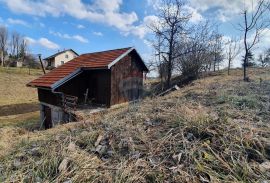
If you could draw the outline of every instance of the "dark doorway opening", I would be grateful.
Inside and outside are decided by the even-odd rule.
[[[44,128],[47,129],[52,128],[52,124],[51,113],[51,108],[47,106],[44,106],[44,115],[45,119],[44,124]]]

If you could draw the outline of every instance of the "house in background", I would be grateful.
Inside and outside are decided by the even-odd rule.
[[[44,59],[46,63],[46,69],[52,69],[58,67],[75,58],[79,56],[74,50],[70,49],[66,50],[64,50],[48,57]]]
[[[17,60],[16,63],[16,67],[20,67],[19,68],[23,66],[23,61],[21,60]]]
[[[86,107],[84,105],[109,107],[113,105],[138,99],[142,96],[143,90],[143,76],[145,72],[148,72],[148,69],[137,51],[133,47],[106,51],[84,54],[62,65],[48,73],[28,83],[27,86],[38,88],[38,96],[41,106],[40,112],[41,114],[41,121],[45,128],[50,128],[59,123],[68,122],[71,118],[72,110],[74,110],[74,104],[78,109],[80,105]]]

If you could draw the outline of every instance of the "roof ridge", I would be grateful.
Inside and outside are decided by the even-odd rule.
[[[106,52],[120,50],[127,49],[128,50],[134,47],[131,46],[129,47],[122,48],[107,50],[101,51],[86,53],[80,55],[82,55],[93,54]]]

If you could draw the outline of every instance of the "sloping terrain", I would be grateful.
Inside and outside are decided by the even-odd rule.
[[[98,117],[80,122],[67,124],[45,131],[28,132],[20,128],[0,128],[0,141],[6,149],[0,149],[0,182],[100,182],[257,182],[270,181],[270,69],[255,69],[249,72],[252,82],[242,82],[242,71],[234,70],[231,76],[221,73],[216,76],[208,77],[195,81],[179,90],[162,97],[148,98],[138,103],[116,109]]]
[[[41,70],[36,69],[32,69],[24,68],[4,68],[0,67],[0,128],[10,126],[14,127],[17,126],[21,127],[24,126],[31,129],[34,123],[36,124],[39,119],[39,114],[35,111],[39,111],[39,108],[36,89],[32,88],[26,87],[26,84],[35,78],[39,77],[41,74]],[[0,141],[0,149],[2,147]]]
[[[41,75],[41,71],[36,69],[31,69],[29,75],[29,69],[25,68],[4,68],[0,67],[0,106],[15,104],[20,104],[37,102],[37,98],[36,89],[27,87],[26,86],[27,83]]]
[[[7,150],[12,142],[9,141],[8,136],[16,135],[17,133],[13,134],[14,128],[18,128],[20,131],[24,131],[33,130],[37,126],[39,119],[39,108],[36,89],[27,87],[25,86],[27,83],[41,75],[41,71],[37,69],[33,69],[23,68],[14,68],[0,67],[0,136],[0,157],[2,152]],[[9,128],[11,133],[4,134],[2,130]]]

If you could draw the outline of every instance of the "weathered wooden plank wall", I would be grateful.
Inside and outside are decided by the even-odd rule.
[[[143,87],[143,71],[142,67],[138,61],[139,57],[138,56],[135,52],[131,52],[131,53],[122,59],[111,68],[111,105],[113,105],[125,102],[136,99],[141,95],[141,91],[140,91]]]
[[[88,88],[88,100],[92,99],[94,103],[109,105],[110,103],[110,71],[108,70],[85,70],[85,71],[76,77],[64,84],[56,90],[66,94],[69,95],[77,96],[78,98],[78,102],[83,104],[84,100],[86,91]]]

